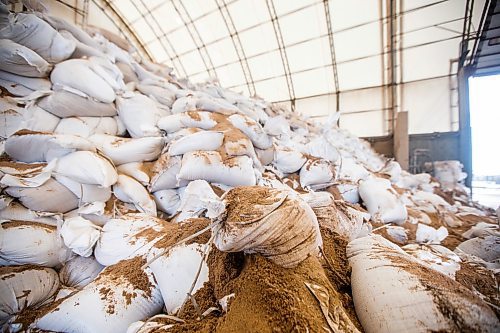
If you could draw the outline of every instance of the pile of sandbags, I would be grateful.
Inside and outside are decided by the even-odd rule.
[[[213,257],[241,256],[238,265],[244,266],[245,255],[258,254],[271,262],[265,274],[280,271],[286,279],[287,269],[326,266],[336,266],[325,255],[321,229],[336,234],[350,244],[348,251],[353,271],[352,286],[357,313],[365,331],[443,330],[476,328],[487,331],[496,325],[489,307],[458,287],[455,296],[446,285],[442,291],[456,302],[438,304],[415,274],[396,272],[393,266],[428,267],[426,278],[460,279],[462,264],[471,262],[488,270],[498,269],[500,249],[498,220],[478,205],[471,205],[456,184],[463,178],[459,163],[435,163],[435,174],[443,186],[427,174],[413,175],[403,171],[398,163],[373,152],[368,143],[337,127],[338,112],[321,125],[255,97],[250,98],[211,83],[197,84],[177,79],[169,68],[141,60],[120,37],[92,27],[88,32],[45,12],[12,13],[0,4],[0,116],[1,158],[0,165],[0,267],[1,271],[0,322],[4,331],[42,330],[72,332],[127,332],[144,332],[153,327],[171,327],[161,320],[174,320],[179,326],[187,312],[199,318],[233,318],[230,299],[244,297],[237,293],[217,294],[217,304],[206,302],[200,310],[197,301],[204,297],[213,300],[209,286],[216,289],[220,282],[210,267],[218,267],[221,276],[238,276],[225,265],[215,265]],[[344,304],[330,288],[325,295],[320,285],[305,286],[304,272],[297,280],[286,282],[319,302],[320,308],[311,311],[315,327],[346,328],[356,331],[343,310],[339,317],[329,304]],[[399,306],[413,307],[411,292],[414,286],[423,311],[397,319]],[[455,325],[443,308],[468,319]],[[394,308],[381,294],[386,292],[401,298]],[[272,296],[272,289],[259,290],[263,298]],[[378,234],[399,244],[401,248],[373,234]],[[367,292],[361,282],[374,282]],[[460,306],[475,308],[465,315]],[[250,304],[246,297],[235,304]],[[399,288],[387,288],[393,281]]]

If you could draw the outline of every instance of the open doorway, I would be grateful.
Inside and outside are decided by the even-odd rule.
[[[469,92],[470,112],[472,135],[472,186],[473,200],[495,209],[500,205],[500,75],[493,75],[489,76],[469,77]]]

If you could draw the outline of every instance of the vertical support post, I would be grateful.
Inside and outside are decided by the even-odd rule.
[[[402,169],[407,170],[409,169],[409,145],[408,122],[408,111],[398,112],[397,115],[396,123],[393,142],[394,155],[396,160],[400,164]]]
[[[460,160],[464,167],[464,171],[468,174],[465,180],[465,185],[470,188],[472,183],[472,142],[471,135],[470,116],[469,85],[468,80],[471,75],[471,71],[469,66],[461,67],[458,72],[458,83],[459,105],[459,126]]]

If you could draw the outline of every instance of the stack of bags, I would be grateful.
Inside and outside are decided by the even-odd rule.
[[[210,278],[206,259],[213,243],[219,251],[257,253],[284,267],[295,267],[309,257],[318,257],[322,244],[318,216],[329,216],[323,224],[352,242],[351,258],[383,245],[452,279],[462,260],[470,260],[489,269],[499,269],[499,231],[488,211],[448,195],[428,174],[412,175],[400,169],[399,164],[375,153],[368,144],[336,126],[339,113],[332,116],[326,124],[318,124],[289,111],[278,108],[258,98],[250,98],[210,83],[196,85],[178,81],[168,68],[143,61],[135,54],[116,45],[127,44],[115,36],[112,41],[95,31],[93,36],[77,27],[45,13],[11,13],[1,5],[0,22],[1,149],[0,174],[0,262],[1,266],[0,321],[5,330],[20,331],[30,328],[69,332],[125,332],[132,323],[154,316],[163,310],[170,315],[177,314],[187,301],[186,294],[193,295]],[[456,228],[470,228],[451,250],[439,245]],[[480,303],[490,326],[498,324],[491,318],[488,306]],[[366,330],[375,318],[359,316]],[[356,291],[359,284],[353,284],[354,297],[372,297]],[[373,236],[376,232],[404,248]],[[433,329],[447,329],[447,325],[429,325]],[[360,309],[374,309],[359,300]],[[208,239],[194,238],[210,231]],[[468,321],[479,321],[475,312]]]

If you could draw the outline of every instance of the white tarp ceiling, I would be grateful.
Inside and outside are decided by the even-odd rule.
[[[115,28],[135,43],[141,53],[152,60],[172,66],[179,77],[187,77],[195,83],[216,77],[221,85],[248,94],[257,94],[270,101],[294,105],[298,111],[321,118],[336,110],[338,95],[340,109],[347,124],[371,118],[374,126],[354,129],[358,135],[382,135],[391,132],[390,99],[388,93],[390,82],[390,21],[395,25],[392,36],[396,54],[397,111],[410,111],[410,133],[456,130],[457,114],[454,76],[456,72],[465,11],[465,0],[329,0],[170,0],[91,0],[87,19],[89,24],[110,28],[115,23]],[[82,1],[74,0],[46,1],[55,12],[68,12],[69,7],[78,8]],[[473,16],[473,28],[477,27],[484,0],[475,2]],[[429,117],[438,110],[443,113],[436,122],[429,122]],[[396,10],[391,21],[390,6],[394,1]]]

